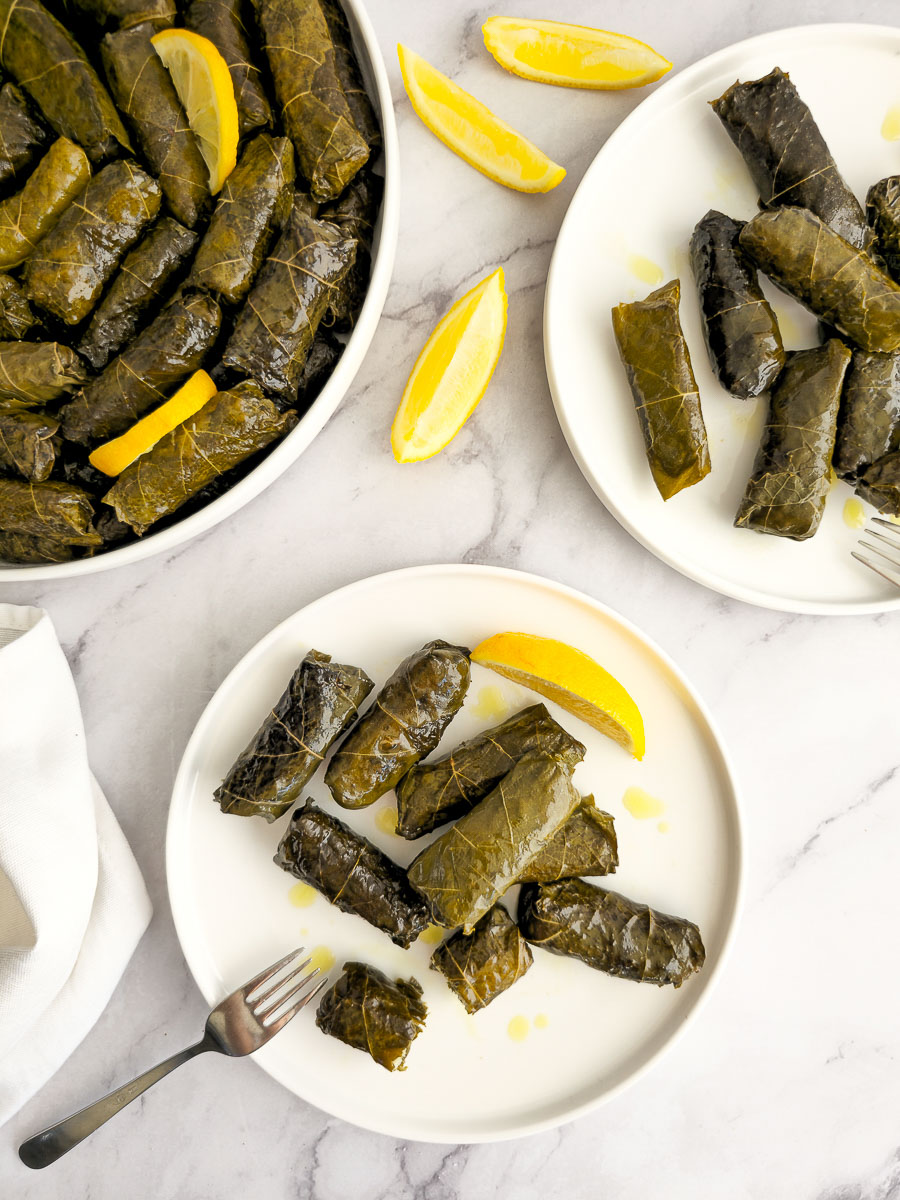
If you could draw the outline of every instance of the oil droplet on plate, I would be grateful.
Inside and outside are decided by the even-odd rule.
[[[334,966],[335,962],[335,956],[327,946],[319,945],[314,948],[310,954],[310,969],[317,968],[324,974]]]
[[[668,822],[664,821],[660,821],[657,826],[658,832],[663,833],[663,834],[668,832],[670,827]]]
[[[660,816],[665,810],[665,805],[657,798],[651,795],[642,788],[634,786],[627,788],[623,796],[623,804],[628,812],[637,819],[648,819]]]
[[[881,136],[888,141],[895,141],[900,140],[900,105],[896,105],[888,110],[883,121],[881,128]]]
[[[294,906],[300,908],[304,908],[313,904],[318,894],[314,888],[304,882],[299,882],[291,887],[288,896],[290,903]]]
[[[387,834],[396,835],[398,815],[396,807],[388,806],[378,810],[375,815],[375,825],[382,832]]]
[[[437,945],[442,941],[445,931],[439,926],[432,924],[425,928],[419,936],[419,940],[424,943],[430,945]]]
[[[536,1029],[543,1029],[548,1027],[549,1023],[549,1017],[544,1013],[538,1013],[534,1019],[534,1025]]]
[[[483,719],[502,718],[509,713],[509,704],[498,687],[489,685],[479,688],[476,702],[470,710],[473,716]]]
[[[517,1015],[510,1020],[507,1032],[511,1040],[518,1042],[524,1041],[528,1036],[530,1027],[530,1023],[526,1017],[522,1015]]]
[[[846,501],[843,508],[843,519],[845,524],[852,529],[863,529],[866,523],[866,513],[862,502],[858,499],[854,497],[850,497]]]
[[[665,277],[662,268],[652,260],[644,256],[636,254],[629,254],[627,262],[628,268],[635,276],[643,282],[652,285],[660,284]]]

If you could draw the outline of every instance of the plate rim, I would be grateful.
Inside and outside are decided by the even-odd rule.
[[[723,781],[729,793],[733,827],[734,857],[731,910],[718,958],[707,973],[704,988],[678,1028],[624,1079],[579,1103],[558,1106],[554,1115],[487,1132],[455,1125],[440,1133],[399,1130],[389,1120],[381,1123],[376,1114],[364,1123],[322,1105],[276,1075],[264,1061],[255,1063],[289,1092],[328,1115],[384,1136],[433,1144],[480,1144],[511,1140],[554,1129],[597,1110],[641,1079],[683,1036],[694,1023],[726,967],[740,924],[746,885],[746,840],[740,784],[731,755],[715,717],[681,668],[657,642],[616,610],[585,592],[536,573],[487,564],[436,563],[400,568],[366,576],[334,589],[314,599],[283,619],[244,653],[217,686],[191,732],[173,782],[166,825],[165,856],[166,887],[172,919],[182,956],[195,985],[210,1005],[216,1001],[201,989],[188,952],[191,936],[187,914],[188,899],[176,859],[182,851],[178,843],[179,826],[188,808],[177,804],[177,797],[185,795],[194,760],[214,719],[218,697],[236,675],[243,671],[251,660],[264,657],[286,628],[311,609],[351,594],[381,587],[387,582],[434,578],[451,573],[481,579],[511,581],[586,605],[627,632],[656,657],[682,687],[705,725],[720,760]]]
[[[900,27],[862,22],[819,22],[807,25],[794,25],[752,36],[719,48],[681,70],[644,98],[611,133],[587,167],[569,202],[557,235],[545,285],[542,326],[545,369],[556,416],[570,451],[586,481],[612,516],[635,540],[658,559],[688,579],[722,595],[768,610],[819,616],[857,616],[900,610],[900,595],[876,601],[817,601],[783,598],[736,582],[697,565],[683,561],[641,530],[605,492],[601,479],[590,467],[566,414],[555,369],[551,327],[559,286],[556,281],[562,258],[560,247],[576,200],[604,154],[629,136],[633,124],[646,123],[656,110],[693,83],[694,78],[738,51],[759,49],[761,45],[786,38],[796,39],[822,36],[834,39],[850,36],[889,37],[900,47]]]

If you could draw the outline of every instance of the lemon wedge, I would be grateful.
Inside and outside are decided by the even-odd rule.
[[[163,437],[196,413],[216,394],[217,388],[210,376],[204,370],[198,370],[162,405],[140,420],[120,436],[96,448],[89,456],[90,464],[108,476],[117,476],[139,457],[150,449]]]
[[[207,38],[182,28],[168,28],[154,35],[151,40],[156,52],[169,72],[209,172],[211,194],[217,194],[236,164],[238,140],[238,113],[232,80],[225,60],[215,45]]]
[[[404,45],[398,44],[398,53],[403,81],[414,110],[426,126],[452,150],[470,164],[493,180],[511,188],[526,192],[546,192],[559,184],[566,172],[529,141],[497,117],[484,105]]]
[[[449,443],[478,405],[487,387],[502,350],[507,322],[507,302],[503,269],[499,268],[458,300],[436,326],[416,361],[407,383],[391,429],[392,450],[398,463],[417,462],[432,457]]]
[[[471,652],[471,660],[539,693],[620,744],[636,758],[642,759],[645,749],[644,725],[640,710],[625,688],[599,664],[581,651],[561,641],[524,633],[506,632],[489,637]]]
[[[548,20],[535,20],[499,16],[489,18],[483,27],[484,42],[488,50],[500,65],[511,72],[529,80],[561,86],[602,90],[635,88],[655,81],[671,69],[672,63],[646,44],[628,36],[583,26]]]

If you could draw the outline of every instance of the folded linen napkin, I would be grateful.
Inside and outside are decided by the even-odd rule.
[[[40,609],[0,604],[0,1126],[14,1114],[58,1069],[92,1027],[104,1009],[151,917],[151,904],[136,861],[88,765],[80,708],[72,677],[48,615]]]

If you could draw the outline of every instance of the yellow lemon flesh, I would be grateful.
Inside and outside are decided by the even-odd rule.
[[[451,149],[471,165],[495,181],[514,189],[526,192],[547,192],[561,182],[566,172],[529,141],[497,117],[484,105],[404,45],[398,44],[398,53],[403,81],[414,110],[426,126]]]
[[[507,317],[507,303],[503,269],[499,268],[455,303],[434,329],[413,367],[391,429],[391,445],[396,460],[401,463],[418,462],[433,456],[450,442],[477,406],[487,387],[503,347]]]
[[[588,27],[547,20],[534,20],[498,16],[489,18],[483,27],[484,44],[499,64],[511,72],[529,80],[562,86],[602,90],[635,88],[655,81],[671,69],[672,63],[644,43],[628,36]]]
[[[209,172],[211,194],[217,194],[236,164],[238,140],[238,113],[231,76],[223,56],[209,39],[182,28],[168,28],[154,35],[151,40],[156,52],[169,72]]]
[[[523,633],[510,632],[497,634],[481,643],[471,654],[471,660],[539,693],[620,744],[636,758],[641,759],[646,748],[643,720],[637,705],[622,684],[591,658],[578,649],[557,640]]]
[[[196,413],[216,394],[217,388],[210,376],[204,370],[198,370],[170,399],[139,421],[120,436],[96,448],[89,456],[90,464],[109,476],[117,476],[139,457],[150,449],[163,437]]]

